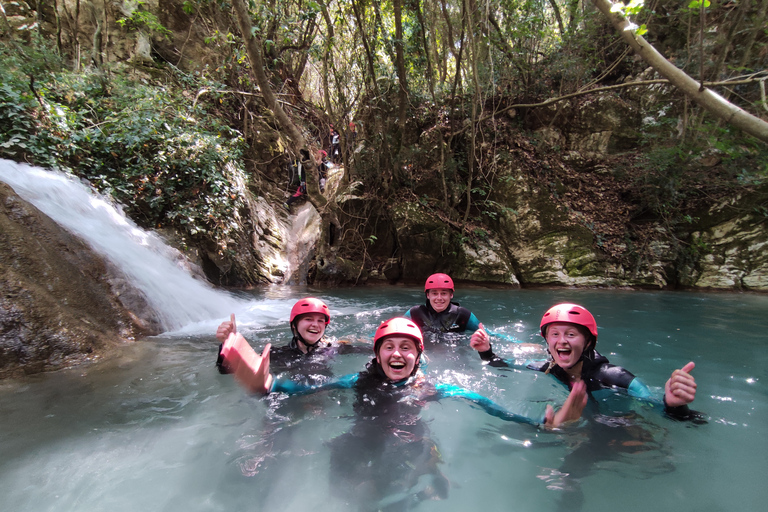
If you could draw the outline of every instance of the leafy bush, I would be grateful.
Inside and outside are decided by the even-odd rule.
[[[48,167],[64,167],[89,180],[101,191],[110,195],[125,206],[129,216],[145,227],[172,226],[196,239],[209,238],[222,248],[228,245],[238,211],[245,206],[238,184],[245,180],[238,166],[243,146],[240,134],[219,122],[183,95],[183,84],[176,83],[173,89],[116,75],[109,77],[99,72],[71,73],[51,66],[43,60],[34,61],[28,56],[12,57],[12,53],[0,48],[0,147],[0,156]],[[29,88],[33,76],[36,94]],[[196,88],[208,85],[193,80]]]

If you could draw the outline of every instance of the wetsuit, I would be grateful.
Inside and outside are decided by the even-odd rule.
[[[311,393],[331,389],[354,389],[364,397],[367,393],[384,393],[392,398],[388,401],[397,404],[415,400],[422,405],[427,401],[436,401],[448,397],[456,397],[468,400],[483,408],[487,413],[505,420],[534,425],[541,425],[544,421],[543,416],[538,421],[509,411],[482,395],[451,384],[429,382],[420,371],[415,375],[394,383],[388,379],[374,358],[367,366],[365,371],[344,376],[319,385],[308,385],[285,379],[275,378],[269,393],[282,392],[293,395]],[[377,415],[381,414],[380,403],[372,404],[377,407]]]
[[[462,333],[468,331],[473,332],[480,328],[480,321],[473,313],[466,308],[462,307],[456,302],[451,302],[450,306],[438,314],[432,307],[428,300],[426,304],[412,307],[404,316],[414,321],[424,333]],[[520,343],[521,341],[511,336],[485,328],[488,334],[513,343]]]
[[[474,331],[479,328],[480,322],[472,312],[455,302],[451,302],[450,306],[443,311],[438,313],[434,310],[428,301],[426,304],[412,307],[404,316],[413,320],[420,328],[424,332],[464,332],[468,330]]]
[[[649,388],[639,379],[626,369],[609,363],[608,359],[601,355],[596,350],[592,349],[583,353],[581,357],[582,365],[581,379],[586,383],[589,394],[604,389],[625,389],[630,396],[652,402],[658,403]],[[570,378],[564,369],[550,361],[527,361],[526,367],[533,370],[551,374],[564,384],[569,385]],[[668,406],[663,402],[664,410],[666,414],[675,419],[686,420],[698,417],[697,413],[690,411],[687,405],[672,407]],[[503,367],[518,366],[514,362],[502,359],[494,354],[492,348],[479,354],[482,360],[495,367]]]
[[[355,420],[351,430],[327,442],[331,452],[332,481],[339,492],[350,494],[345,498],[361,502],[364,509],[391,511],[406,510],[424,499],[442,499],[447,497],[449,483],[437,467],[441,460],[439,449],[429,437],[428,425],[421,420],[421,410],[427,402],[439,400],[446,397],[456,397],[468,400],[484,409],[487,413],[505,420],[537,426],[544,422],[543,416],[538,421],[511,412],[486,397],[453,385],[430,382],[420,371],[408,378],[395,382],[389,381],[374,357],[363,372],[352,374],[315,386],[280,378],[274,379],[270,392],[301,395],[334,389],[352,389],[357,393],[354,404]]]
[[[362,347],[346,344],[333,345],[332,343],[320,341],[314,345],[308,346],[308,351],[305,353],[300,350],[298,339],[294,336],[289,344],[279,347],[272,347],[270,351],[270,366],[274,369],[275,373],[290,372],[301,381],[309,385],[314,384],[320,384],[333,376],[332,372],[327,363],[338,355],[357,353],[370,353],[370,346]],[[220,373],[225,374],[229,373],[225,366],[221,352],[223,344],[220,344],[216,364]]]

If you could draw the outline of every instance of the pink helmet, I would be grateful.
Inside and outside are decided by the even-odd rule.
[[[453,294],[454,292],[454,285],[453,281],[449,275],[442,273],[437,273],[428,277],[425,284],[425,292],[431,289],[450,289]]]
[[[417,348],[420,355],[424,350],[424,345],[422,333],[418,326],[412,320],[402,317],[396,317],[382,323],[378,328],[374,337],[374,353],[378,352],[380,341],[384,338],[391,335],[399,335],[411,337],[417,344]]]
[[[307,297],[296,302],[292,308],[290,315],[290,323],[292,324],[294,320],[297,316],[309,313],[319,313],[325,315],[326,319],[326,325],[328,325],[330,321],[330,313],[326,304],[319,299],[311,297]]]
[[[565,303],[551,307],[543,316],[540,325],[542,336],[546,336],[545,332],[547,325],[557,322],[566,322],[580,325],[587,328],[594,337],[596,342],[598,334],[596,321],[591,313],[586,308],[575,304]]]

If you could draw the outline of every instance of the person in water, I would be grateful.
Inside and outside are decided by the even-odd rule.
[[[423,332],[442,333],[461,333],[485,328],[476,316],[468,309],[453,301],[455,291],[454,282],[449,275],[442,273],[436,273],[427,278],[424,289],[426,300],[425,304],[413,307],[405,313],[404,317],[412,319]],[[490,334],[505,340],[518,343],[522,341],[503,333],[499,333],[489,330],[484,330]]]
[[[576,385],[561,409],[556,412],[549,405],[543,417],[536,420],[509,411],[484,396],[453,385],[430,382],[419,369],[423,361],[424,343],[421,331],[411,319],[397,317],[381,323],[374,336],[374,357],[362,372],[348,375],[320,385],[309,385],[270,375],[270,348],[268,344],[259,356],[238,333],[231,333],[221,350],[227,366],[245,389],[254,394],[285,393],[291,395],[307,394],[330,389],[354,389],[356,393],[354,426],[350,431],[330,441],[331,465],[340,488],[350,492],[352,498],[380,510],[401,510],[421,500],[446,498],[448,485],[437,466],[441,461],[438,448],[428,437],[428,428],[420,419],[421,408],[428,402],[455,396],[471,401],[492,415],[509,421],[553,428],[578,419],[587,401],[586,388],[583,383]]]
[[[322,300],[312,297],[305,297],[296,302],[291,309],[289,321],[292,333],[292,338],[289,344],[273,349],[271,353],[275,365],[282,370],[299,369],[301,374],[307,377],[314,376],[330,377],[331,373],[326,363],[331,358],[338,354],[356,352],[363,349],[346,344],[334,344],[324,340],[325,331],[331,320],[330,310]],[[217,329],[216,336],[220,343],[216,365],[221,373],[231,373],[222,354],[222,347],[231,334],[237,333],[235,315],[231,314],[230,320],[223,321]]]
[[[449,484],[436,466],[441,462],[440,452],[428,436],[428,427],[420,418],[421,410],[427,402],[449,397],[463,398],[476,404],[492,415],[505,420],[554,428],[579,418],[587,401],[586,386],[577,383],[562,408],[555,413],[550,405],[542,418],[535,420],[509,411],[484,396],[456,386],[429,381],[420,370],[424,355],[424,340],[420,329],[411,319],[395,317],[382,323],[374,334],[373,358],[362,372],[348,375],[320,385],[310,385],[273,377],[270,373],[270,348],[268,344],[259,356],[239,334],[231,332],[222,350],[226,365],[245,389],[254,394],[285,393],[292,395],[305,394],[331,389],[355,389],[355,424],[350,431],[330,441],[332,471],[339,488],[351,494],[348,498],[373,506],[374,510],[403,510],[421,500],[446,498]]]
[[[630,396],[653,401],[653,395],[645,384],[624,368],[613,365],[595,349],[598,335],[597,324],[592,314],[580,305],[564,303],[552,307],[543,316],[540,323],[541,334],[546,340],[549,357],[546,361],[527,362],[527,368],[551,374],[570,387],[575,382],[585,382],[589,393],[604,389],[624,389]],[[695,365],[692,361],[680,369],[675,370],[665,385],[663,404],[665,412],[671,417],[677,419],[692,419],[698,416],[687,407],[695,398],[697,385],[691,373]],[[471,337],[470,344],[488,364],[498,367],[514,366],[514,362],[499,358],[493,352],[487,332],[480,328]]]
[[[586,386],[577,382],[572,386],[571,393],[562,408],[556,414],[550,405],[544,416],[536,420],[510,412],[489,399],[478,394],[449,384],[429,382],[419,368],[423,361],[424,343],[421,331],[412,320],[402,317],[396,317],[380,324],[374,337],[374,357],[363,372],[348,375],[320,385],[308,385],[285,379],[275,379],[270,372],[271,345],[267,343],[261,355],[257,354],[242,336],[235,332],[230,333],[220,352],[224,366],[246,390],[254,394],[267,394],[277,392],[292,394],[308,393],[328,389],[348,388],[383,387],[391,391],[401,388],[428,400],[437,400],[447,397],[456,397],[468,399],[485,409],[488,413],[506,420],[556,428],[564,423],[578,418],[586,402]]]

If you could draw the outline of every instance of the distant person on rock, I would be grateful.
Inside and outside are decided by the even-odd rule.
[[[340,137],[338,132],[334,129],[333,125],[330,125],[330,134],[331,144],[330,148],[331,162],[335,164],[339,163],[341,159],[340,148]]]
[[[283,205],[286,210],[290,211],[291,205],[307,194],[306,182],[305,163],[308,159],[308,152],[302,149],[302,156],[306,155],[302,162],[297,161],[291,166],[290,181],[293,185],[298,179],[298,185],[295,193],[286,200]],[[318,150],[315,154],[315,161],[318,172],[318,177],[321,194],[325,189],[325,185],[327,181],[328,168],[327,163],[327,152],[323,150]]]
[[[318,171],[320,191],[324,193],[327,180],[328,171],[327,156],[327,152],[323,150],[318,150],[316,154],[316,164]]]

